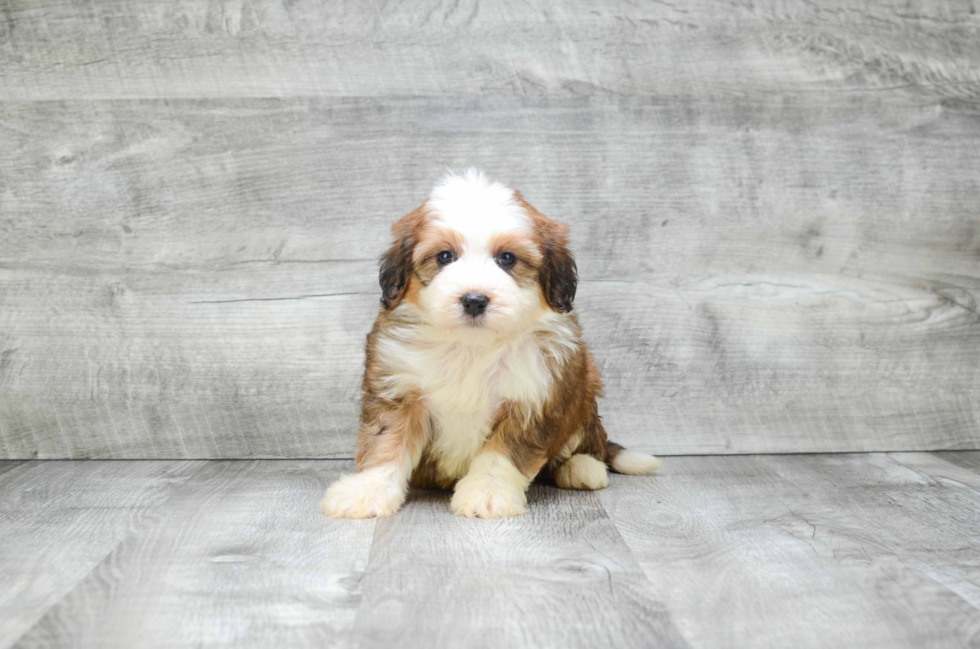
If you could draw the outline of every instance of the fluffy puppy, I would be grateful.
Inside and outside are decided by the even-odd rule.
[[[602,394],[601,378],[572,309],[577,283],[576,264],[567,247],[567,227],[541,214],[514,191],[471,170],[462,175],[449,174],[442,179],[422,206],[393,224],[394,242],[380,262],[381,309],[368,339],[355,473],[342,477],[328,489],[320,507],[330,517],[360,518],[392,515],[402,506],[409,486],[455,488],[450,507],[456,515],[496,519],[525,513],[527,487],[540,472],[549,473],[560,488],[599,489],[608,486],[607,465],[617,473],[648,474],[660,466],[655,457],[628,451],[608,440],[597,410],[596,398]]]

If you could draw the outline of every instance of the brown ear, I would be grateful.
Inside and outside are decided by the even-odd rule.
[[[542,291],[550,306],[559,312],[571,312],[577,288],[577,267],[573,256],[569,250],[567,238],[568,228],[564,224],[548,219],[542,230],[542,243],[543,261],[539,274]]]
[[[382,289],[381,302],[385,309],[391,309],[398,305],[407,290],[410,277],[414,271],[412,258],[414,248],[418,240],[418,235],[426,217],[425,204],[423,206],[402,218],[392,226],[394,241],[393,245],[382,257],[380,261],[379,283]]]
[[[568,227],[564,224],[549,218],[527,203],[519,192],[514,191],[514,199],[525,211],[533,223],[535,237],[539,242],[543,259],[539,272],[539,279],[544,296],[550,306],[557,311],[562,313],[571,311],[577,287],[577,267],[573,256],[568,248]]]

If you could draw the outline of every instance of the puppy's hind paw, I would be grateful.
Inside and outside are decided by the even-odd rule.
[[[557,485],[561,488],[570,489],[597,490],[607,487],[609,482],[606,464],[591,456],[583,454],[576,454],[569,458],[555,471],[554,478]]]

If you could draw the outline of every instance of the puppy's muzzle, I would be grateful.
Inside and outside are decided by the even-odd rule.
[[[486,295],[476,294],[466,294],[460,299],[465,313],[471,317],[476,318],[484,313],[489,303],[489,299]]]

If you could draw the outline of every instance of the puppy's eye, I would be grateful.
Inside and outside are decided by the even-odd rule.
[[[497,261],[500,266],[505,269],[512,267],[516,263],[517,259],[513,253],[509,252],[503,252],[497,256]]]
[[[453,252],[448,250],[445,250],[438,253],[436,257],[437,262],[440,266],[444,266],[450,264],[455,260],[455,256]]]

